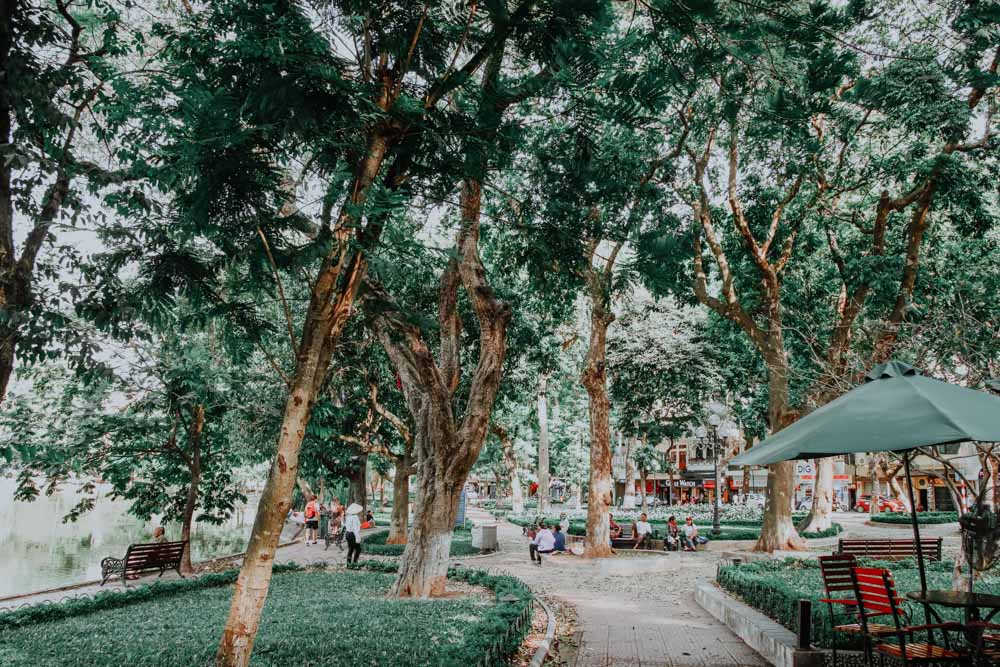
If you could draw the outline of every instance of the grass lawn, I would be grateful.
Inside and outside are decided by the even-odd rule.
[[[273,578],[251,664],[259,666],[316,665],[356,666],[421,664],[426,665],[462,665],[475,663],[468,641],[486,630],[481,623],[495,607],[492,594],[433,601],[390,600],[384,597],[394,578],[391,574],[363,571],[333,572],[308,571],[276,573]],[[233,591],[227,585],[149,596],[146,600],[51,620],[13,626],[0,624],[0,664],[7,667],[86,666],[211,666]]]
[[[814,637],[821,646],[830,646],[830,624],[827,606],[816,601],[824,596],[818,560],[789,559],[746,563],[736,566],[722,566],[717,580],[720,586],[795,632],[798,618],[797,603],[799,599],[813,600],[813,619]],[[862,558],[858,561],[862,566],[887,568],[893,573],[898,591],[903,594],[919,589],[919,576],[915,562],[911,559],[895,562],[876,561]],[[952,562],[926,562],[928,589],[951,589]],[[976,591],[1000,594],[1000,577],[988,574],[977,581]],[[962,611],[935,607],[945,619],[962,621]],[[908,604],[915,621],[923,623],[923,613],[917,605]],[[840,636],[837,646],[842,646],[844,638]]]

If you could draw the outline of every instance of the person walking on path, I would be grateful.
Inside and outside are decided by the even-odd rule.
[[[317,496],[313,494],[310,499],[305,508],[304,514],[306,530],[306,538],[305,543],[308,547],[311,538],[313,544],[318,544],[318,533],[320,513],[320,508]]]
[[[337,499],[334,499],[331,505],[330,516],[330,523],[329,532],[331,539],[342,552],[344,546],[342,544],[343,536],[341,532],[344,518],[344,508]],[[326,544],[328,549],[329,543]]]
[[[346,509],[346,516],[345,527],[348,544],[347,563],[357,562],[361,552],[361,524],[359,516],[363,509],[358,503],[353,503]]]

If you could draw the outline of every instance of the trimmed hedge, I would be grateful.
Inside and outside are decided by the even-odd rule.
[[[385,544],[388,537],[388,531],[381,531],[367,536],[362,540],[362,553],[372,555],[390,557],[401,557],[405,549],[406,544]],[[473,547],[471,541],[471,530],[458,528],[454,530],[450,550],[450,557],[456,557],[481,554],[481,550],[477,547]]]
[[[958,518],[957,512],[917,512],[918,524],[939,524],[957,522]],[[871,522],[893,524],[902,524],[909,525],[911,522],[911,515],[907,512],[886,512],[870,517]]]
[[[699,530],[700,535],[709,539],[728,540],[755,540],[759,538],[761,525],[760,521],[733,520],[721,522],[721,534],[717,537],[712,536],[710,530]],[[830,537],[840,534],[844,530],[841,525],[835,523],[831,528],[824,531],[806,533],[801,536],[809,539]],[[584,536],[586,532],[586,521],[571,518],[568,534],[576,536]],[[538,519],[519,516],[508,516],[506,520],[516,525],[524,527],[532,525]],[[649,521],[661,538],[666,534],[666,521]],[[559,522],[560,516],[548,516],[543,520],[550,525]],[[711,522],[695,521],[696,525],[701,529],[712,526]],[[806,513],[801,513],[796,520],[803,519]]]
[[[724,565],[719,568],[717,582],[724,589],[794,632],[798,625],[798,600],[805,599],[812,600],[812,619],[814,642],[821,646],[831,648],[831,628],[829,611],[826,605],[817,601],[824,596],[819,561],[788,558],[783,560],[750,562],[737,565]],[[919,576],[914,559],[890,562],[859,558],[861,566],[889,568],[892,572],[901,593],[919,589]],[[951,589],[952,562],[926,562],[929,589]],[[975,585],[978,592],[1000,593],[1000,582],[994,577],[984,578]],[[946,620],[961,620],[962,611],[936,608]],[[838,647],[843,648],[846,640],[842,635],[837,637]],[[916,612],[917,606],[907,603]]]
[[[366,562],[362,572],[327,572],[320,568],[305,569],[295,565],[276,566],[252,660],[253,665],[334,664],[346,666],[424,664],[444,666],[505,663],[519,647],[530,624],[532,596],[526,586],[516,579],[464,568],[448,572],[450,578],[489,588],[496,594],[493,602],[480,596],[430,601],[387,599],[395,563]],[[189,580],[165,582],[121,592],[108,592],[94,599],[51,604],[0,614],[0,664],[11,667],[47,667],[71,663],[79,666],[211,664],[231,598],[230,585],[238,573],[233,571]],[[303,619],[308,619],[308,639],[302,639]],[[514,595],[514,602],[498,602],[506,594]]]

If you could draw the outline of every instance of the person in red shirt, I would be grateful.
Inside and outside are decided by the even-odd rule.
[[[318,544],[318,539],[319,517],[320,511],[317,495],[313,494],[310,499],[305,508],[304,514],[306,530],[306,539],[305,543],[308,547],[311,538],[313,544]]]
[[[613,518],[613,515],[609,514],[609,520],[610,536],[612,540],[617,539],[622,534],[622,529],[619,524],[616,523]]]

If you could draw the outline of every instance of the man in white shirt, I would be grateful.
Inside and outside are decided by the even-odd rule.
[[[540,565],[541,563],[541,554],[550,553],[554,550],[555,544],[555,539],[550,529],[541,521],[539,530],[529,545],[529,555],[534,563]]]
[[[642,513],[639,521],[635,523],[634,531],[636,543],[634,547],[634,551],[641,547],[648,548],[652,533],[652,526],[648,523],[646,514]]]

